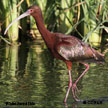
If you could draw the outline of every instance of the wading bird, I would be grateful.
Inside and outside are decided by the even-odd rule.
[[[44,24],[43,18],[41,10],[39,6],[33,5],[28,10],[13,21],[6,29],[4,34],[6,34],[7,31],[13,23],[27,16],[33,16],[36,22],[37,27],[48,48],[52,54],[56,59],[59,59],[65,62],[69,71],[69,85],[67,90],[66,95],[64,99],[64,103],[66,103],[69,92],[72,87],[72,91],[73,97],[77,102],[78,100],[76,93],[77,89],[77,85],[76,85],[78,82],[84,75],[88,70],[89,69],[89,65],[85,63],[87,62],[91,62],[102,63],[106,60],[104,60],[104,55],[98,52],[94,49],[92,48],[88,45],[79,39],[75,37],[70,35],[66,35],[61,33],[52,33],[46,29],[45,25]],[[72,85],[71,70],[72,66],[72,62],[78,62],[84,65],[87,68],[84,71]]]

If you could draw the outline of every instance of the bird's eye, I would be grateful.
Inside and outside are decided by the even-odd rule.
[[[31,14],[33,11],[33,9],[30,9]]]

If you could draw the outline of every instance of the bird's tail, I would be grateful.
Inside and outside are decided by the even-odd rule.
[[[103,63],[101,64],[105,63],[105,61],[104,54],[101,53],[93,49],[91,49],[93,53],[94,59],[95,57],[95,62],[99,63]]]

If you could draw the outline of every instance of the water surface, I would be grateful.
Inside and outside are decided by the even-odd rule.
[[[13,108],[17,107],[19,108],[23,107],[28,108],[26,107],[33,108],[100,108],[104,108],[108,107],[108,54],[105,56],[106,62],[104,65],[98,64],[93,64],[95,63],[90,64],[90,68],[89,70],[84,77],[80,80],[78,84],[79,92],[78,96],[81,100],[85,100],[86,101],[76,102],[74,101],[71,92],[69,95],[66,106],[63,102],[67,88],[68,88],[68,71],[66,65],[62,61],[54,59],[50,53],[44,45],[43,42],[31,42],[33,43],[28,43],[20,46],[17,44],[13,46],[9,46],[4,44],[0,46],[0,108],[7,107],[5,106],[9,107],[11,106]],[[72,77],[73,81],[75,81],[85,68],[84,66],[77,63],[74,63],[72,69]],[[34,103],[36,104],[34,105],[6,105],[6,102],[25,103],[29,102]]]

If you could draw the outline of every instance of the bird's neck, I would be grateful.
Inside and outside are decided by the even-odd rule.
[[[52,43],[51,33],[52,34],[49,30],[48,32],[48,29],[46,29],[43,19],[42,14],[41,12],[40,14],[38,14],[34,16],[36,23],[38,29],[41,35],[46,43],[48,47],[51,47]]]

